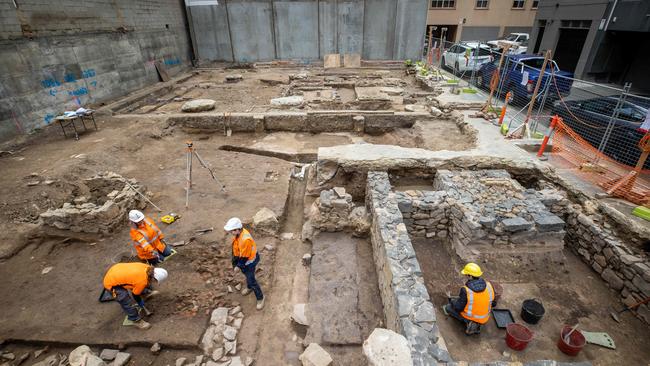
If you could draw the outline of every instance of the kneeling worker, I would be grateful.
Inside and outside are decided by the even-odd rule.
[[[240,271],[245,275],[248,287],[242,290],[242,295],[247,295],[252,290],[255,294],[257,300],[256,309],[261,310],[264,306],[264,297],[261,289],[255,278],[256,265],[259,263],[260,259],[255,242],[249,232],[243,228],[241,220],[235,217],[228,220],[223,229],[230,234],[234,235],[232,242],[232,264],[235,272]]]
[[[143,297],[149,297],[159,292],[152,289],[154,283],[160,284],[167,278],[168,274],[166,270],[161,268],[155,268],[145,263],[135,263],[118,263],[109,268],[103,280],[103,284],[105,289],[112,292],[113,296],[118,302],[127,316],[124,325],[133,325],[140,329],[147,329],[151,327],[151,324],[142,319],[141,311],[148,315],[153,314],[145,308]]]
[[[138,257],[143,261],[153,265],[160,263],[167,257],[175,253],[164,241],[164,234],[152,220],[144,215],[141,211],[135,210],[129,211],[129,219],[131,227],[130,236],[133,241]]]
[[[446,315],[450,315],[466,324],[466,328],[465,333],[468,335],[479,334],[482,325],[488,322],[494,299],[494,291],[492,285],[487,281],[481,278],[482,274],[481,268],[475,263],[468,263],[460,273],[469,277],[464,287],[460,289],[458,298],[449,298],[449,304],[443,306],[443,311]]]

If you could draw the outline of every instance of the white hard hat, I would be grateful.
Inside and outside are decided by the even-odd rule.
[[[163,282],[168,276],[168,272],[165,269],[161,268],[154,268],[154,272],[153,275],[154,277],[157,281],[159,283]]]
[[[240,219],[236,217],[234,217],[229,219],[224,227],[224,230],[229,231],[235,230],[236,229],[240,229],[243,227]]]
[[[141,211],[137,210],[131,210],[128,215],[130,221],[137,223],[138,223],[144,219],[146,217],[145,216]]]

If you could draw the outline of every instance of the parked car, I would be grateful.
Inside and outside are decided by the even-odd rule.
[[[562,118],[566,125],[572,129],[595,148],[599,147],[611,118],[615,110],[618,101],[617,97],[601,97],[583,100],[558,101],[553,104],[552,115],[556,114]],[[626,165],[635,166],[641,154],[638,143],[647,131],[640,129],[648,113],[648,105],[642,105],[640,101],[626,101],[619,110],[618,117],[613,120],[614,127],[603,152],[609,157]],[[650,161],[646,161],[643,169],[650,169]]]
[[[523,43],[527,43],[529,39],[529,33],[510,33],[509,35],[504,37],[500,39],[489,41],[486,43],[490,46],[494,48],[503,48],[503,45],[508,44],[512,46],[516,45],[518,46]]]
[[[474,69],[478,70],[483,64],[488,63],[492,60],[492,53],[491,49],[487,44],[476,42],[459,42],[443,52],[441,61],[441,65],[444,67],[451,68],[460,72],[470,71]]]
[[[510,90],[513,94],[512,96],[515,103],[524,104],[528,103],[532,97],[533,91],[539,77],[544,58],[536,55],[525,54],[521,55],[506,55],[506,59],[503,63],[503,68],[501,73],[503,80],[501,81],[503,86],[502,90],[504,94]],[[546,71],[543,76],[541,86],[549,88],[546,101],[550,103],[562,96],[567,96],[570,92],[573,81],[573,74],[565,71],[561,71],[555,61],[550,60],[546,67]],[[496,69],[498,68],[500,57],[495,57],[493,61],[483,65],[479,71],[477,81],[479,86],[485,88],[489,88],[491,78]],[[551,67],[555,76],[555,83],[551,79]],[[540,89],[539,97],[541,98],[544,93],[544,89]]]

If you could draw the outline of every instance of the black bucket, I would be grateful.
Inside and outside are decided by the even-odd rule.
[[[534,299],[528,299],[523,301],[521,312],[521,317],[526,323],[533,324],[537,324],[544,314],[545,310],[542,304],[538,301]]]

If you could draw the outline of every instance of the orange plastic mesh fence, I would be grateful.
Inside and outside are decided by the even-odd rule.
[[[624,198],[631,202],[641,205],[648,203],[650,195],[650,170],[641,170],[638,176],[629,173],[634,172],[634,167],[623,164],[614,160],[600,152],[564,123],[559,120],[553,138],[553,159],[562,158],[563,163],[576,169],[576,173],[584,179],[601,187],[607,191],[622,179],[626,179],[624,184],[614,191],[613,195]],[[630,148],[638,148],[636,145]]]

